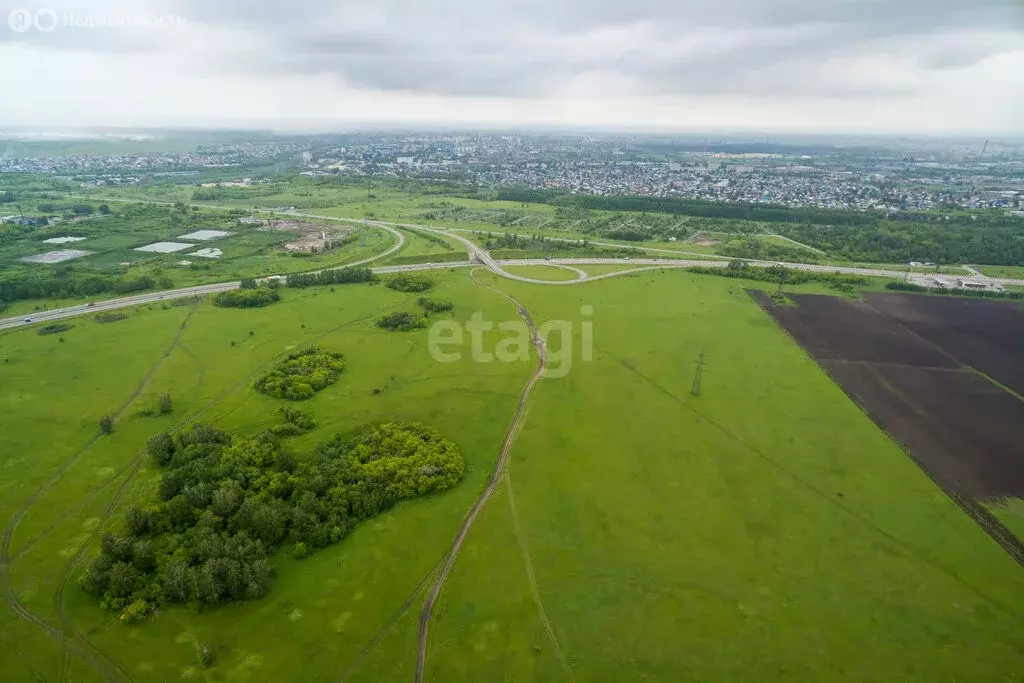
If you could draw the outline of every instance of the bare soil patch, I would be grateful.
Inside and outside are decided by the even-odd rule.
[[[1019,394],[1024,396],[1024,306],[1017,302],[895,294],[891,295],[868,295],[867,299],[871,306],[927,340],[958,360],[982,372]]]
[[[1024,315],[1017,304],[973,299],[950,300],[917,295],[888,294],[870,295],[864,302],[819,295],[791,295],[796,305],[779,307],[765,294],[751,292],[761,305],[803,346],[879,426],[895,437],[928,474],[950,494],[975,501],[1024,496],[1024,459],[1021,455],[1024,438],[1024,401],[971,369],[977,368],[1009,387],[1024,377]]]
[[[343,241],[352,234],[350,230],[340,230],[336,228],[330,228],[303,221],[289,220],[275,221],[268,229],[298,233],[299,237],[294,241],[284,245],[285,250],[297,252],[306,252],[323,251]]]
[[[894,320],[882,314],[866,301],[859,301],[824,295],[788,295],[797,306],[777,307],[765,293],[758,292],[753,295],[816,360],[841,360],[900,364],[920,367],[955,368],[959,365],[956,361]]]
[[[687,243],[705,247],[716,246],[722,244],[724,240],[715,239],[704,233],[696,233],[685,241]]]
[[[894,436],[928,474],[945,489],[973,499],[993,499],[1024,496],[1024,459],[1020,455],[1020,446],[1024,441],[1024,403],[971,370],[949,370],[903,366],[822,361],[822,365],[852,399],[860,405],[878,425]]]

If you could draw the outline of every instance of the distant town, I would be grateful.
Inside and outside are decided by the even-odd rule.
[[[30,155],[0,157],[0,172],[48,173],[93,185],[130,185],[167,175],[201,176],[213,170],[238,168],[259,183],[259,166],[270,166],[315,177],[332,175],[418,179],[487,187],[516,187],[608,196],[666,197],[788,206],[897,211],[991,208],[1022,216],[1021,197],[1024,187],[1024,145],[1018,142],[856,141],[736,139],[686,136],[553,135],[424,133],[420,134],[362,134],[273,138],[268,140],[198,145],[192,151],[151,153]]]

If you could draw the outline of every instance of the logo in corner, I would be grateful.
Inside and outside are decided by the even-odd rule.
[[[8,17],[8,25],[11,30],[17,33],[25,33],[32,29],[34,25],[34,16],[31,10],[23,8],[15,8],[10,11]]]

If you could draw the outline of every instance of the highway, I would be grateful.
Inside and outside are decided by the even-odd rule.
[[[406,244],[401,227],[433,233],[463,245],[471,259],[463,262],[432,263],[371,268],[376,274],[423,271],[480,265],[507,279],[536,284],[563,286],[620,276],[628,273],[663,268],[726,267],[730,261],[721,259],[639,258],[555,258],[551,259],[495,260],[485,249],[454,231],[420,224],[400,223],[328,216],[288,211],[278,211],[274,214],[371,225],[389,231],[396,239],[396,243],[382,253],[339,267],[346,268],[363,266],[395,254]],[[37,312],[0,319],[0,331],[85,315],[197,296],[213,294],[239,288],[239,280],[177,289],[146,293]],[[782,265],[790,269],[823,273],[836,273],[893,279],[928,277],[926,274],[878,269],[767,261],[746,261],[752,266]],[[576,271],[577,279],[562,281],[536,279],[507,272],[506,266],[556,265]],[[589,277],[577,267],[586,265],[628,265],[633,267],[618,272]],[[966,281],[1024,287],[1024,280],[985,277],[980,274],[958,278]],[[650,252],[678,255],[705,256],[692,252],[645,248]],[[620,244],[601,242],[590,242],[595,245],[618,248],[631,248]],[[144,202],[140,200],[119,200],[129,203],[171,204],[171,202]],[[238,207],[207,206],[211,208],[228,210]]]

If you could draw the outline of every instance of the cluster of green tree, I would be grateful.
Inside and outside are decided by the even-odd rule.
[[[400,273],[386,280],[386,286],[391,289],[402,292],[425,292],[433,287],[434,281],[426,276],[416,275],[408,273]]]
[[[426,327],[427,322],[425,317],[412,312],[395,312],[382,317],[376,322],[377,326],[391,331],[410,331],[416,329],[421,329]]]
[[[307,413],[297,409],[285,406],[280,410],[283,422],[271,428],[271,432],[277,437],[282,438],[301,435],[316,428],[318,424],[313,417]]]
[[[542,235],[533,234],[529,235],[520,235],[516,233],[505,233],[501,234],[474,232],[478,236],[486,236],[485,246],[487,250],[504,249],[542,249],[549,246],[553,248],[572,248],[571,245],[578,244],[582,246],[589,246],[587,239],[579,242],[557,242]]]
[[[38,335],[50,335],[59,334],[71,330],[75,326],[67,324],[56,323],[45,325],[39,328],[37,332]]]
[[[619,228],[607,231],[601,234],[606,237],[618,240],[636,242],[641,242],[649,238],[649,234],[643,231],[626,228]]]
[[[15,243],[35,234],[37,228],[31,225],[19,224],[5,224],[0,224],[0,245]]]
[[[220,292],[214,296],[214,305],[219,307],[252,308],[263,307],[279,301],[281,296],[275,288],[267,287],[259,287],[255,288],[245,288]]]
[[[0,300],[9,302],[21,300],[43,298],[76,298],[105,293],[125,294],[153,289],[156,285],[168,289],[173,288],[173,282],[164,275],[158,280],[146,274],[133,278],[128,278],[89,274],[78,275],[70,267],[56,268],[50,275],[37,277],[10,276],[0,281]]]
[[[818,259],[814,252],[794,246],[783,245],[754,237],[746,237],[730,241],[718,249],[718,253],[732,258],[771,261],[789,261],[805,263],[817,263]]]
[[[83,574],[79,583],[107,609],[121,611],[123,620],[131,620],[164,603],[185,603],[201,606],[259,598],[269,591],[275,572],[268,558],[284,543],[293,542],[298,557],[342,540],[362,521],[386,511],[400,501],[444,491],[456,486],[464,476],[465,463],[455,444],[421,424],[388,424],[365,427],[320,446],[314,457],[296,462],[270,433],[246,440],[201,424],[177,435],[160,434],[147,445],[149,457],[164,471],[156,500],[144,507],[132,507],[126,512],[124,533],[104,535],[100,553]]]
[[[67,216],[87,216],[92,214],[97,211],[102,215],[107,215],[111,213],[109,205],[105,203],[99,204],[97,208],[90,204],[59,202],[47,202],[41,203],[36,207],[41,214],[53,216],[60,214]]]
[[[424,297],[418,298],[418,304],[428,313],[440,313],[450,311],[454,308],[454,303],[446,301],[434,300]]]
[[[803,224],[788,226],[780,229],[781,234],[838,256],[855,261],[905,263],[913,261],[928,261],[941,264],[957,264],[1024,265],[1024,223],[1014,223],[1009,225],[948,222],[899,222],[881,221],[871,225],[850,227],[833,225]]]
[[[301,350],[294,352],[268,372],[255,380],[254,387],[257,391],[279,399],[296,400],[305,400],[338,380],[345,367],[343,354],[336,352],[323,350],[311,345]]]
[[[1024,300],[1024,292],[1014,291],[977,290],[965,289],[932,289],[902,281],[896,281],[885,284],[886,289],[897,291],[954,296],[1015,300]]]
[[[860,286],[868,285],[869,281],[867,277],[840,273],[814,272],[792,269],[778,265],[767,267],[752,266],[741,260],[732,260],[726,268],[714,267],[691,267],[688,271],[704,274],[784,284],[796,285],[814,282],[823,284],[839,291],[849,292]]]
[[[104,324],[118,322],[127,319],[129,316],[125,313],[120,313],[116,312],[114,313],[104,313],[96,315],[94,319],[97,323]]]
[[[569,194],[558,191],[509,188],[499,190],[497,197],[501,201],[577,206],[595,210],[664,213],[678,215],[784,223],[805,222],[850,226],[873,224],[878,217],[864,212],[810,207],[795,208],[765,204],[730,203],[676,198],[619,196],[602,196],[582,194]]]
[[[1024,220],[995,211],[951,211],[942,213],[909,211],[894,212],[862,211],[808,207],[794,207],[649,197],[611,197],[567,194],[549,190],[503,189],[498,191],[498,199],[611,211],[647,212],[739,221],[779,223],[779,233],[832,254],[856,261],[875,261],[905,263],[914,260],[928,260],[939,263],[978,263],[996,265],[1024,265]]]
[[[369,268],[343,268],[339,269],[325,270],[313,273],[287,275],[287,286],[295,288],[303,288],[315,286],[338,284],[369,283],[377,282],[377,276]]]

